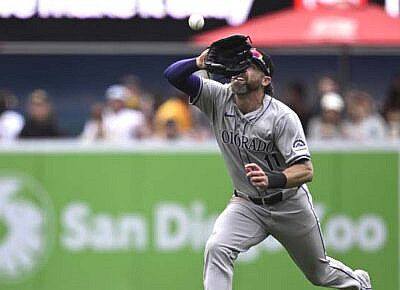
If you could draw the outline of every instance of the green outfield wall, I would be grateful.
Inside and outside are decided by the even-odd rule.
[[[102,289],[125,290],[171,290],[202,289],[202,255],[204,246],[217,214],[223,210],[231,195],[232,187],[219,152],[98,152],[65,152],[58,150],[53,152],[0,152],[0,290],[97,290]],[[310,186],[316,209],[320,218],[329,255],[338,259],[355,268],[362,267],[371,273],[375,290],[392,290],[399,289],[399,155],[397,151],[352,152],[313,152],[315,176]],[[287,290],[318,289],[307,281],[275,239],[270,238],[240,257],[235,267],[234,290],[260,289]]]

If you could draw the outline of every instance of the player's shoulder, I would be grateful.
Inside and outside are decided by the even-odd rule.
[[[201,79],[203,86],[205,85],[222,89],[227,90],[231,89],[230,88],[230,83],[223,83],[209,78],[201,77]]]
[[[222,100],[228,100],[232,94],[232,92],[231,87],[229,83],[222,83],[218,81],[211,79],[205,78],[201,78],[201,84],[200,93],[203,95],[208,95],[218,97],[215,99]]]
[[[272,98],[272,102],[271,105],[276,108],[276,110],[282,114],[288,114],[286,113],[295,114],[295,113],[291,108],[281,101],[275,98]]]
[[[271,111],[274,112],[275,118],[277,120],[281,119],[281,118],[297,116],[297,115],[291,108],[281,101],[275,98],[272,98],[271,103]]]

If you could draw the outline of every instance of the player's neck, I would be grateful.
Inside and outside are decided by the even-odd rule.
[[[256,90],[258,91],[254,91],[247,94],[240,95],[234,94],[234,99],[235,103],[240,111],[244,114],[246,114],[250,112],[255,111],[261,107],[263,103],[264,95],[264,90],[260,91]]]

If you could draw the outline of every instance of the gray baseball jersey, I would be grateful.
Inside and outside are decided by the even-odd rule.
[[[223,85],[212,80],[202,79],[198,95],[190,98],[190,102],[202,110],[209,118],[236,190],[252,197],[261,196],[283,190],[283,201],[272,205],[259,206],[248,200],[238,197],[233,197],[227,207],[219,216],[214,225],[213,232],[207,242],[205,251],[203,279],[205,290],[232,290],[233,263],[239,253],[244,252],[272,234],[287,250],[290,256],[313,284],[327,287],[345,289],[371,289],[370,282],[360,277],[360,272],[354,271],[342,263],[326,256],[319,223],[313,208],[311,197],[305,185],[288,189],[275,189],[262,192],[251,184],[246,176],[245,163],[256,163],[265,171],[282,171],[300,159],[311,159],[301,124],[296,114],[284,104],[270,96],[265,95],[262,106],[256,111],[243,115],[233,101],[233,94],[229,84]]]
[[[267,95],[264,98],[262,106],[258,110],[243,115],[233,101],[233,94],[229,84],[224,85],[213,80],[203,79],[198,95],[190,99],[191,104],[196,106],[207,115],[210,121],[219,146],[222,152],[234,185],[235,189],[250,196],[257,197],[272,193],[276,191],[283,191],[286,196],[298,189],[270,189],[262,193],[257,187],[253,186],[247,178],[244,165],[248,163],[256,163],[266,172],[281,171],[301,159],[310,159],[310,154],[306,142],[302,126],[298,117],[291,109],[281,102]]]

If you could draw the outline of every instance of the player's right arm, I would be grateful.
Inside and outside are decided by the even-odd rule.
[[[170,83],[174,86],[188,95],[189,95],[189,103],[197,107],[207,115],[211,119],[215,119],[218,110],[215,108],[220,108],[225,99],[230,95],[230,91],[227,85],[224,85],[216,81],[199,77],[194,72],[205,68],[204,62],[208,52],[208,50],[204,50],[199,56],[195,58],[182,60],[174,63],[165,70],[164,74]]]
[[[204,61],[207,54],[208,50],[204,50],[197,58],[185,59],[174,63],[169,66],[164,72],[165,76],[170,83],[177,88],[190,96],[195,97],[199,92],[201,85],[201,81],[200,77],[192,73],[205,68]]]

